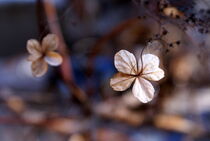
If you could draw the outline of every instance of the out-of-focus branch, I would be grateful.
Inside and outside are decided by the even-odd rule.
[[[120,34],[122,32],[126,29],[130,27],[140,21],[139,20],[138,18],[133,18],[128,20],[127,20],[114,27],[111,31],[106,34],[99,39],[98,40],[95,44],[91,51],[90,55],[88,57],[88,62],[87,60],[88,64],[87,73],[88,75],[92,75],[93,67],[93,62],[95,61],[93,61],[98,53],[102,50],[105,44],[113,38]]]
[[[0,117],[0,124],[24,125],[28,125],[37,127],[41,127],[50,130],[60,133],[69,135],[70,134],[86,131],[91,128],[91,124],[84,120],[77,120],[72,118],[60,117],[51,118],[35,123],[30,121],[26,121],[22,119],[13,118],[9,117]],[[205,132],[202,128],[190,121],[184,118],[176,116],[168,115],[161,115],[154,117],[155,121],[155,125],[157,128],[166,130],[179,132],[181,133],[193,135],[195,136]],[[133,126],[135,127],[140,125],[138,125],[134,126],[133,123],[129,123],[129,125]],[[106,118],[110,119],[110,117],[109,117],[105,116],[103,117]],[[114,118],[115,117],[111,117],[111,118]]]
[[[0,117],[0,124],[4,124],[21,125],[28,125],[36,127],[44,128],[49,130],[64,134],[73,134],[75,133],[84,131],[88,129],[89,127],[86,121],[82,120],[77,120],[72,118],[62,117],[58,117],[47,119],[43,119],[42,121],[38,122],[28,121],[24,119],[18,118],[4,117]]]
[[[58,116],[60,115],[55,116],[49,115],[49,114],[27,108],[25,102],[20,99],[22,98],[15,96],[11,96],[6,98],[1,99],[7,106],[12,111],[13,111],[16,116],[12,118],[13,117],[5,117],[7,116],[0,117],[0,124],[19,124],[28,125],[45,128],[51,130],[61,133],[68,134],[85,131],[85,130],[90,129],[93,124],[91,123],[91,119],[79,119],[74,116],[68,117]],[[125,105],[125,101],[122,99],[115,98],[117,99],[111,99],[107,101],[97,104],[93,109],[95,114],[102,118],[121,122],[126,123],[132,127],[138,127],[145,123],[148,121],[147,114],[144,112],[136,111],[129,108],[129,105]],[[153,122],[156,127],[161,129],[174,131],[187,134],[194,135],[198,135],[205,132],[205,129],[199,124],[181,116],[175,115],[162,114],[158,114],[153,117]]]
[[[121,32],[130,27],[140,21],[139,20],[138,18],[131,18],[133,19],[129,19],[123,22],[116,26],[109,32],[100,38],[95,44],[93,48],[89,57],[91,59],[96,56],[107,42],[121,33]]]
[[[63,80],[73,94],[83,105],[86,110],[90,110],[90,107],[87,96],[86,95],[83,90],[76,85],[74,81],[70,57],[68,53],[67,52],[67,45],[66,45],[61,31],[60,26],[58,22],[58,18],[56,9],[54,4],[52,0],[37,0],[37,4],[38,3],[42,4],[43,7],[39,7],[44,9],[38,9],[38,13],[42,13],[39,10],[43,10],[47,20],[47,24],[50,32],[56,34],[59,38],[60,43],[58,49],[61,54],[62,54],[63,58],[63,62],[60,68],[61,68],[60,70],[61,76]],[[43,30],[45,30],[44,28]]]
[[[168,115],[160,114],[162,115],[158,115],[154,118],[154,122],[155,126],[162,129],[175,131],[179,132],[193,135],[202,133],[204,132],[204,128],[200,126],[198,125],[200,124],[194,123],[194,122],[184,118],[180,116],[172,115]]]

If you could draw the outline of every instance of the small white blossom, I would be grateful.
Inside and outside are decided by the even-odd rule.
[[[62,59],[61,55],[54,51],[57,49],[58,45],[58,37],[54,34],[48,34],[47,36],[43,38],[41,45],[37,40],[33,39],[28,40],[27,45],[27,49],[30,55],[29,54],[28,60],[32,62],[32,63],[31,67],[33,76],[38,77],[42,76],[43,75],[47,72],[48,68],[48,64],[52,66],[57,66],[61,64],[62,63]]]
[[[144,54],[142,55],[142,59],[140,58],[137,63],[135,56],[131,53],[125,50],[120,50],[120,51],[116,53],[114,59],[114,63],[116,68],[119,72],[112,78],[111,77],[110,83],[111,87],[116,91],[123,91],[129,88],[132,84],[134,81],[133,89],[132,87],[132,92],[136,98],[138,98],[141,102],[146,103],[152,100],[154,96],[155,90],[151,83],[148,81],[158,81],[164,77],[164,72],[163,70],[159,68],[159,58],[156,56],[152,54]]]

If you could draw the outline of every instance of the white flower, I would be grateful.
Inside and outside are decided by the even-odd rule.
[[[163,78],[164,76],[164,72],[163,70],[159,68],[159,58],[156,56],[152,54],[146,54],[142,55],[142,61],[141,58],[138,61],[138,65],[136,59],[134,55],[131,53],[125,50],[120,50],[120,51],[116,53],[114,59],[114,63],[116,68],[119,72],[110,80],[110,84],[113,89],[117,91],[123,91],[129,88],[134,81],[133,89],[132,87],[132,92],[136,98],[138,98],[141,102],[146,103],[152,100],[153,99],[155,90],[151,83],[148,81],[157,81]]]
[[[30,55],[29,54],[28,60],[32,62],[32,63],[31,67],[33,76],[38,77],[42,76],[43,75],[47,72],[48,68],[48,64],[52,66],[59,66],[62,62],[63,59],[62,58],[60,54],[54,51],[57,49],[58,45],[58,37],[54,34],[48,34],[42,41],[41,45],[37,40],[33,39],[28,40],[27,45],[27,49]]]

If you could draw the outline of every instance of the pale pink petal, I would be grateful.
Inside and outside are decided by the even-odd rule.
[[[135,82],[132,89],[132,92],[136,98],[138,98],[142,103],[146,103],[152,100],[154,96],[154,92],[155,92],[154,88],[150,82],[144,79],[139,77],[140,78],[136,78]]]
[[[42,47],[44,51],[52,51],[56,50],[58,46],[58,41],[59,43],[58,38],[55,34],[48,34],[48,35],[44,37],[42,43]]]
[[[137,73],[137,64],[135,56],[131,53],[125,50],[121,50],[115,54],[114,60],[115,66],[119,72],[123,72],[121,73],[136,75]]]
[[[132,83],[135,79],[135,77],[121,73],[117,73],[113,78],[111,78],[110,82],[110,86],[116,91],[123,91],[129,88]]]
[[[164,71],[162,69],[158,68],[154,69],[153,71],[145,73],[145,71],[142,75],[142,77],[152,81],[158,81],[164,77]]]
[[[34,39],[31,39],[27,41],[27,49],[30,54],[37,56],[41,56],[41,49],[40,45],[38,41]]]
[[[45,57],[44,58],[45,61],[49,64],[53,66],[58,66],[62,63],[63,59],[62,59],[61,55],[60,55],[57,53],[52,51],[48,51],[50,52],[47,52]]]
[[[33,62],[32,63],[31,67],[33,76],[37,77],[41,77],[42,76],[47,72],[48,68],[48,66],[46,62],[42,59],[39,59]]]

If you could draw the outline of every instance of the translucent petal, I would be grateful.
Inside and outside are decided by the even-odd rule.
[[[116,67],[118,71],[123,73],[128,74],[136,75],[137,73],[137,65],[135,56],[131,53],[125,50],[121,50],[115,54],[115,58],[113,59],[115,59],[114,64],[115,62],[115,67]]]
[[[142,103],[146,103],[152,100],[154,96],[154,92],[155,92],[154,88],[150,82],[144,79],[139,77],[139,78],[136,79],[132,89],[132,92],[136,98],[138,98]]]
[[[143,72],[142,77],[152,81],[158,81],[164,77],[164,71],[162,69],[158,68],[155,69],[150,72],[144,73]]]
[[[58,46],[58,41],[59,43],[58,38],[55,34],[49,34],[43,38],[42,45],[43,50],[48,51],[52,51],[56,50]]]
[[[123,91],[129,88],[132,83],[135,79],[135,77],[121,73],[117,73],[113,78],[111,78],[110,82],[110,86],[116,91]]]
[[[143,68],[143,70],[144,73],[152,72],[153,70],[158,68],[159,66],[159,58],[156,56],[152,54],[144,54],[143,56],[142,54],[142,58],[143,59],[139,58],[138,63],[138,68],[140,72]],[[143,66],[142,68],[142,64],[143,62]]]
[[[31,67],[33,76],[37,77],[41,77],[42,76],[47,72],[48,68],[48,66],[46,62],[42,59],[39,59],[33,62],[32,63]]]
[[[163,70],[159,68],[159,58],[156,56],[152,54],[144,54],[142,57],[142,62],[141,61],[141,57],[139,60],[138,64],[139,70],[143,69],[142,72],[142,77],[143,77],[149,80],[156,81],[157,81],[163,78],[164,76],[164,72]],[[142,68],[142,63],[143,61],[143,66]]]
[[[44,58],[45,61],[49,64],[53,66],[58,66],[62,63],[63,59],[62,59],[61,55],[60,55],[57,53],[52,51],[48,51],[50,52],[47,52],[45,57]]]
[[[32,54],[28,56],[27,60],[30,61],[35,61],[39,59],[40,57],[41,59],[41,56],[36,54]]]
[[[42,54],[41,49],[39,42],[37,40],[31,39],[27,41],[27,49],[30,54],[37,56],[41,56],[41,52]]]

